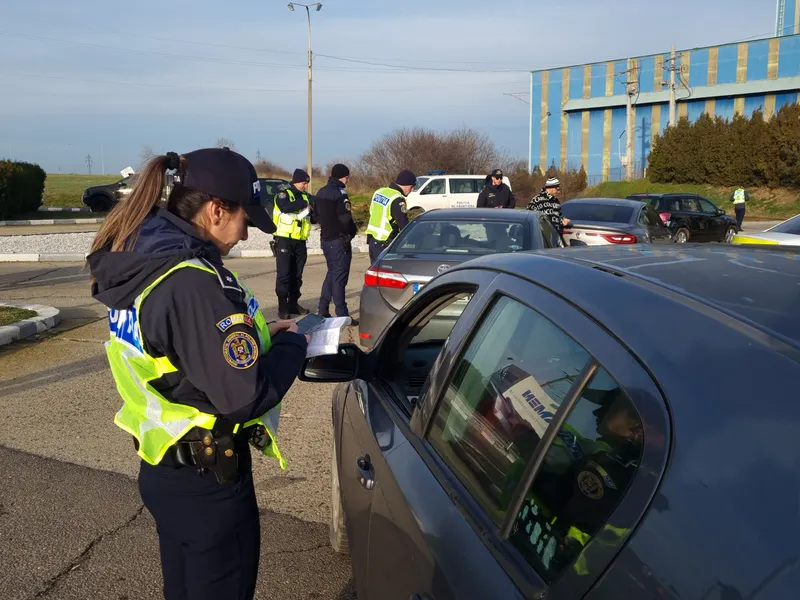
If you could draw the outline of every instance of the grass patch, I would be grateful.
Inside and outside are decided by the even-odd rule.
[[[38,315],[35,311],[20,308],[5,306],[0,306],[0,326],[6,326],[22,320],[29,319]]]
[[[44,206],[61,207],[84,207],[82,200],[83,193],[87,187],[117,182],[123,178],[119,175],[91,175],[69,174],[56,174],[48,173],[45,181],[44,200]]]
[[[579,194],[578,197],[592,197],[623,198],[636,193],[688,193],[700,195],[708,199],[729,214],[733,215],[733,206],[730,200],[730,195],[735,188],[704,185],[685,185],[653,183],[646,179],[627,182],[607,182],[588,188]],[[746,218],[759,218],[775,220],[782,220],[800,213],[800,190],[784,188],[746,188],[750,196],[747,208]]]

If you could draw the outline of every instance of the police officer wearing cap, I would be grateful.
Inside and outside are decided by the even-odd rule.
[[[477,202],[477,208],[503,208],[514,209],[516,205],[516,200],[514,195],[509,186],[503,182],[503,172],[499,169],[494,169],[491,174],[491,179],[480,193]]]
[[[407,195],[412,191],[417,179],[415,174],[409,170],[401,170],[393,183],[376,191],[371,199],[369,224],[366,232],[368,240],[370,260],[373,264],[378,256],[408,223],[406,200]]]
[[[307,260],[307,248],[306,244],[311,228],[311,210],[307,191],[310,180],[309,176],[303,169],[296,169],[293,174],[291,184],[277,193],[274,199],[273,220],[276,227],[275,237],[276,271],[276,292],[278,299],[278,314],[280,319],[288,319],[292,315],[305,315],[310,312],[298,304],[301,293],[303,271]]]
[[[271,217],[260,204],[260,185],[253,165],[244,157],[228,149],[201,149],[182,156],[172,153],[155,157],[147,163],[132,194],[110,212],[95,238],[88,260],[92,278],[92,296],[107,307],[110,338],[105,347],[122,406],[113,421],[134,439],[130,449],[140,456],[139,488],[144,503],[156,521],[162,567],[164,596],[168,600],[251,600],[254,596],[260,552],[259,512],[254,491],[250,445],[285,466],[276,435],[281,402],[303,365],[308,341],[291,321],[266,322],[255,297],[241,279],[223,265],[222,259],[239,241],[247,239],[249,223],[270,234],[276,230]],[[167,171],[176,177],[166,202],[160,200]]]
[[[345,190],[350,174],[348,167],[342,164],[335,164],[332,168],[328,183],[316,193],[312,209],[320,226],[321,245],[328,269],[322,288],[318,308],[318,314],[325,317],[330,317],[330,304],[333,300],[336,317],[350,316],[345,296],[352,259],[352,250],[351,241],[358,231],[352,216],[352,206]],[[358,319],[352,319],[352,325],[358,325]]]

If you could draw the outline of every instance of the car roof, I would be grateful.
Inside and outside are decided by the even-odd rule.
[[[493,221],[511,221],[524,222],[540,214],[536,211],[522,210],[500,210],[493,208],[471,208],[459,208],[435,209],[427,211],[418,216],[414,221],[436,221],[465,220],[474,221],[478,220]]]
[[[576,198],[564,202],[564,205],[571,204],[579,204],[583,203],[592,204],[600,204],[616,206],[627,206],[633,208],[641,207],[644,203],[642,201],[630,199],[606,198]]]
[[[638,193],[636,194],[630,194],[627,198],[641,197],[642,198],[659,198],[682,197],[693,197],[698,196],[698,194],[690,193]]]
[[[676,246],[657,246],[638,244],[629,246],[597,246],[546,251],[547,257],[610,273],[643,285],[655,293],[679,302],[695,301],[723,313],[728,326],[748,325],[800,351],[800,313],[796,310],[800,297],[800,250],[793,248],[757,247],[709,244],[692,244]],[[543,269],[538,260],[531,260],[531,253],[519,253],[512,255],[499,254],[476,259],[469,264],[506,271],[538,283]],[[567,276],[565,272],[562,277],[566,297],[578,302],[584,301],[576,295],[586,294],[586,305],[603,305],[603,296],[596,291],[582,290],[580,274]],[[612,311],[607,326],[614,330],[614,320],[625,318],[625,310]],[[613,296],[611,301],[618,303],[620,299]],[[797,358],[800,352],[792,352]]]

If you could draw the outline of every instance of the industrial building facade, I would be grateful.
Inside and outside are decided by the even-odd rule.
[[[776,22],[777,37],[677,52],[673,63],[670,51],[662,54],[532,72],[529,170],[538,167],[543,170],[554,164],[564,169],[585,168],[590,186],[603,181],[624,179],[625,172],[621,158],[626,156],[626,129],[628,89],[631,93],[634,126],[633,160],[635,176],[644,174],[654,136],[663,132],[669,121],[670,65],[675,64],[676,100],[677,118],[687,117],[692,122],[704,113],[731,119],[737,113],[748,116],[760,108],[770,118],[781,106],[800,101],[800,0],[779,0]]]

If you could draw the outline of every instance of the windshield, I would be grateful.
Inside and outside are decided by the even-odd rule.
[[[796,235],[800,235],[800,215],[798,215],[776,226],[769,230],[769,232],[791,234]]]
[[[569,219],[575,221],[586,221],[616,223],[630,223],[633,213],[633,208],[629,206],[624,206],[612,204],[581,202],[567,202],[562,205],[562,214]]]
[[[415,191],[419,190],[419,188],[423,186],[425,182],[427,182],[429,178],[427,177],[417,177],[415,185],[413,189]]]
[[[484,255],[502,252],[515,252],[525,249],[529,244],[525,238],[525,227],[517,222],[466,220],[453,222],[447,221],[414,221],[405,228],[390,250],[392,254],[404,255],[417,253],[451,255]]]

